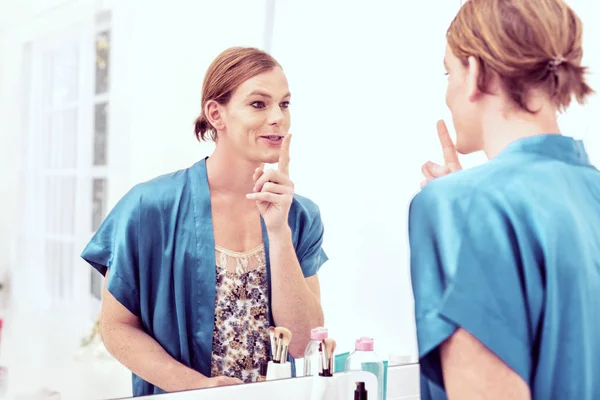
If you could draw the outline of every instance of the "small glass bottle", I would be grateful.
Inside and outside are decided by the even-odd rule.
[[[355,341],[355,351],[348,356],[345,366],[345,371],[365,371],[373,373],[377,377],[378,385],[378,400],[383,400],[384,388],[384,364],[382,360],[374,351],[374,339],[363,337]]]
[[[305,350],[304,357],[304,376],[315,376],[319,374],[319,346],[323,340],[328,338],[328,330],[323,327],[319,327],[311,330],[311,338]]]
[[[368,395],[367,391],[365,387],[365,383],[363,382],[356,382],[356,388],[354,394],[354,400],[368,400]]]
[[[266,377],[268,368],[268,362],[264,361],[261,361],[259,365],[259,374],[256,381],[258,382],[262,382],[266,381]]]

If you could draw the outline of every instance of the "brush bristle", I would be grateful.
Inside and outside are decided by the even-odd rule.
[[[328,339],[324,339],[324,342],[326,350],[327,356],[328,358],[332,358],[335,351],[336,345],[336,341],[330,338],[326,338]]]
[[[287,360],[287,356],[289,344],[291,340],[292,335],[290,330],[286,328],[282,327],[275,327],[273,332],[275,337],[275,347],[273,359],[275,363],[285,363]]]
[[[282,337],[282,342],[288,344],[288,346],[292,338],[292,334],[290,330],[282,327],[280,331],[280,332],[283,336]]]

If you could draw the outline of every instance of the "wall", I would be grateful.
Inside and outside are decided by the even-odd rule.
[[[193,123],[199,112],[201,89],[205,71],[216,56],[227,47],[241,45],[262,47],[264,39],[266,1],[239,1],[199,2],[176,1],[171,3],[163,2],[144,2],[132,0],[133,4],[120,14],[116,10],[114,30],[127,30],[127,36],[115,31],[114,79],[116,110],[110,122],[112,138],[111,152],[121,151],[116,141],[123,131],[128,130],[129,143],[122,150],[127,149],[129,154],[114,158],[129,162],[127,179],[112,186],[110,193],[112,203],[118,199],[131,184],[145,180],[167,172],[187,167],[212,151],[213,146],[209,144],[198,144],[193,133]]]
[[[323,303],[326,310],[326,323],[342,349],[349,350],[357,336],[370,335],[376,338],[376,349],[385,357],[390,352],[405,355],[416,354],[412,294],[409,279],[407,237],[407,206],[419,187],[421,163],[432,157],[438,157],[435,129],[436,119],[449,116],[444,105],[445,78],[442,61],[445,29],[458,8],[458,2],[440,2],[434,15],[427,10],[432,6],[426,2],[411,2],[410,11],[403,4],[380,0],[371,2],[335,3],[312,1],[299,2],[280,0],[276,4],[273,53],[283,65],[291,85],[293,114],[292,173],[298,191],[314,199],[320,205],[326,229],[325,246],[331,260],[324,267],[321,274]],[[427,16],[426,29],[422,16]]]
[[[16,32],[7,25],[8,5],[0,2],[0,139],[2,143],[0,147],[0,179],[3,195],[0,201],[0,254],[4,255],[0,260],[0,282],[6,277],[9,269],[14,261],[14,251],[12,238],[16,227],[17,204],[19,187],[18,182],[18,170],[16,166],[20,164],[21,156],[20,115],[21,54],[22,50]],[[15,12],[14,16],[18,18],[19,13]]]
[[[596,94],[582,107],[574,102],[572,107],[559,119],[563,133],[583,140],[592,161],[596,166],[600,166],[600,120],[597,116],[600,112],[600,95]],[[584,55],[582,63],[590,68],[588,78],[588,83],[596,92],[600,94],[600,47],[598,43],[600,36],[600,26],[594,23],[600,16],[600,3],[586,0],[572,0],[567,2],[580,17],[584,25],[583,36],[583,43]]]

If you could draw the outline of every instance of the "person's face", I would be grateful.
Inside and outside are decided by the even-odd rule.
[[[283,137],[288,133],[291,121],[289,108],[290,94],[287,79],[281,68],[277,67],[269,71],[249,79],[240,85],[233,93],[227,105],[220,107],[220,115],[223,128],[219,133],[219,141],[226,140],[228,146],[240,156],[252,162],[267,163],[274,163],[278,162],[279,152]]]
[[[456,133],[456,150],[462,154],[468,154],[482,149],[483,145],[483,139],[481,130],[482,118],[482,102],[478,101],[482,95],[477,86],[479,74],[479,66],[476,60],[470,56],[468,65],[466,66],[454,55],[447,45],[444,61],[444,66],[446,70],[448,78],[448,82],[446,96],[446,103],[452,113],[452,118]]]

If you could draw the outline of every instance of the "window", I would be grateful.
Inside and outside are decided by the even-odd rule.
[[[45,209],[43,222],[44,228],[43,249],[47,291],[52,299],[60,301],[68,301],[72,299],[73,289],[71,282],[73,275],[75,244],[75,200],[77,187],[76,183],[79,105],[78,87],[79,49],[76,42],[66,41],[53,48],[44,50],[41,57],[41,63],[44,79],[42,87],[43,98],[40,109],[43,123],[40,130],[42,155],[41,184],[43,190],[41,198]]]
[[[109,111],[110,65],[110,34],[108,17],[98,24],[95,36],[95,73],[93,123],[92,172],[93,170],[92,185],[91,229],[94,233],[99,227],[106,215],[107,185],[108,176],[107,176],[109,128],[108,119]],[[100,301],[103,279],[94,269],[90,268],[90,293]]]
[[[27,93],[25,108],[27,134],[23,144],[26,154],[23,172],[21,219],[23,229],[19,233],[18,255],[20,280],[28,283],[29,289],[36,291],[36,299],[43,306],[59,305],[88,315],[94,320],[97,316],[103,277],[80,258],[81,251],[106,216],[110,157],[108,144],[110,139],[109,105],[110,75],[110,14],[104,14],[96,18],[96,23],[81,23],[78,28],[44,35],[25,46],[26,77],[23,88]]]

